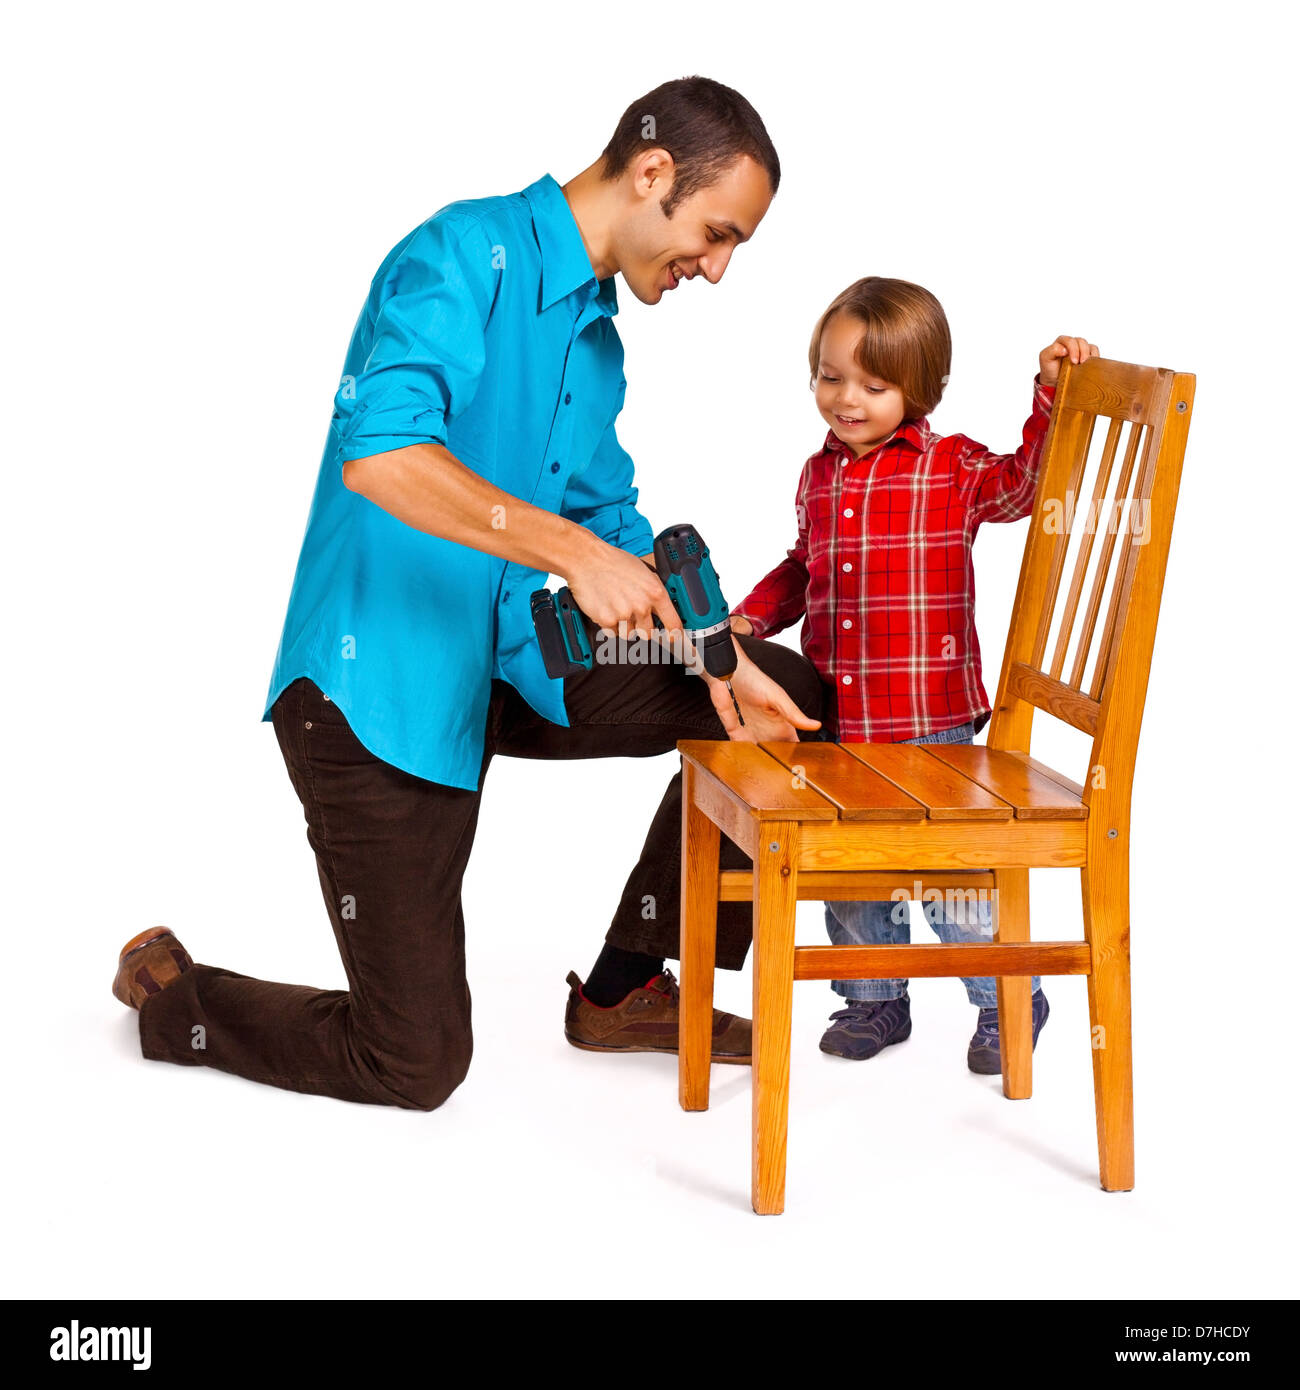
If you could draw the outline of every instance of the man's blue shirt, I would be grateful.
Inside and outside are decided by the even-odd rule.
[[[544,718],[567,727],[562,682],[547,678],[531,620],[528,594],[545,582],[546,574],[412,529],[342,483],[345,461],[434,440],[501,490],[571,519],[618,547],[640,556],[652,550],[653,532],[637,509],[632,460],[618,443],[614,424],[624,400],[623,349],[611,317],[617,312],[614,280],[597,281],[576,223],[557,181],[546,175],[516,194],[450,203],[398,243],[380,266],[352,337],[306,528],[263,718],[291,680],[307,675],[335,702],[362,743],[380,759],[422,778],[465,789],[478,787],[491,678],[506,679]]]

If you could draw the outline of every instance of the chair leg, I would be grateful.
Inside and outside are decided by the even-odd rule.
[[[779,1214],[784,1210],[792,1013],[798,838],[798,824],[793,822],[765,822],[759,825],[753,873],[754,908],[752,1206],[757,1214]]]
[[[1087,986],[1089,1003],[1101,1187],[1108,1191],[1131,1190],[1134,1185],[1133,1099],[1127,853],[1119,849],[1109,855],[1089,852],[1089,866],[1082,871],[1083,908],[1085,935],[1091,947],[1092,969]]]
[[[707,1110],[709,1102],[717,912],[719,891],[720,829],[696,805],[696,767],[684,760],[682,796],[683,837],[681,872],[682,876],[680,938],[679,1103],[687,1111]]]
[[[1003,1090],[1004,1096],[1013,1099],[1029,1099],[1032,1094],[1032,1021],[1031,978],[1027,976],[1007,976],[996,979]],[[995,870],[995,940],[1000,943],[1029,941],[1030,937],[1029,894],[1029,871],[1024,868]]]

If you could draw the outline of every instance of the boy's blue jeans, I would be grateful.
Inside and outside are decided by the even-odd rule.
[[[833,945],[883,944],[908,944],[910,940],[909,902],[905,901],[837,901],[824,903],[827,930]],[[969,942],[992,941],[993,927],[991,904],[982,894],[974,903],[954,897],[923,904],[923,913],[930,926],[943,942]],[[883,979],[875,980],[832,980],[831,989],[848,1000],[880,1001],[898,998],[907,990],[907,979]],[[996,983],[992,977],[962,977],[970,1002],[978,1007],[996,1007]],[[972,743],[974,730],[972,722],[904,742],[911,743]],[[1030,991],[1038,991],[1040,979],[1034,976]]]

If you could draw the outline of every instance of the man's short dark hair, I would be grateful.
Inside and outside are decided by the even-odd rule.
[[[635,157],[649,148],[663,148],[674,160],[673,187],[661,205],[665,216],[671,216],[676,205],[717,180],[739,157],[748,156],[767,172],[773,196],[780,183],[780,166],[776,151],[756,110],[738,91],[705,77],[691,76],[666,82],[628,106],[603,152],[602,179],[611,180],[620,176]]]

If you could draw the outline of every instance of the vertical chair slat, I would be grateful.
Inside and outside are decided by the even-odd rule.
[[[1138,545],[1132,524],[1133,511],[1136,506],[1145,506],[1149,508],[1157,458],[1160,450],[1156,447],[1157,434],[1163,439],[1163,429],[1152,428],[1147,434],[1137,481],[1124,512],[1121,528],[1124,536],[1106,619],[1094,669],[1090,693],[1092,698],[1100,700],[1117,651],[1116,632],[1122,631],[1127,614]],[[1167,403],[1170,384],[1166,379],[1163,385],[1163,400],[1159,403],[1162,411]],[[1149,533],[1151,521],[1148,514],[1145,530]]]
[[[1143,427],[1135,421],[1130,423],[1128,441],[1120,476],[1107,518],[1105,535],[1091,589],[1069,684],[1080,691],[1108,573],[1115,540],[1115,529],[1119,507],[1128,493]]]
[[[1060,678],[1069,644],[1080,596],[1086,575],[1096,529],[1096,519],[1100,514],[1105,499],[1119,439],[1124,422],[1117,418],[1111,418],[1101,461],[1099,465],[1072,578],[1061,620],[1056,648],[1049,673],[1055,680]],[[1073,535],[1073,524],[1069,531]]]
[[[1029,665],[1041,671],[1049,636],[1061,577],[1063,572],[1073,520],[1074,503],[1090,449],[1096,415],[1072,410],[1061,411],[1062,426],[1052,434],[1052,452],[1061,451],[1070,467],[1062,498],[1065,513],[1063,531],[1056,536],[1052,549],[1047,581],[1041,604],[1038,629]],[[1043,524],[1036,508],[1034,524]]]

